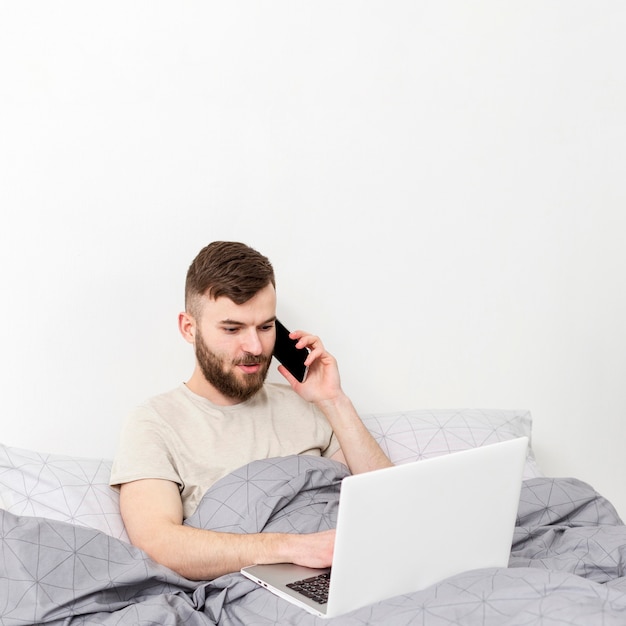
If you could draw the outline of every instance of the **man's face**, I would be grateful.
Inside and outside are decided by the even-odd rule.
[[[229,299],[224,297],[213,300],[205,297],[201,317],[196,326],[195,351],[198,365],[206,381],[227,399],[237,402],[241,402],[251,397],[262,388],[270,366],[275,338],[275,310],[276,298],[273,286],[269,285],[244,304],[238,305]]]

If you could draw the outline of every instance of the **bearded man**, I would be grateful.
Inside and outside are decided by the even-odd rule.
[[[175,389],[155,397],[135,409],[126,420],[111,473],[111,484],[120,488],[120,508],[130,540],[156,560],[190,579],[205,580],[236,571],[249,564],[291,562],[311,567],[330,567],[334,544],[334,530],[308,534],[263,533],[243,535],[196,529],[182,524],[193,513],[206,490],[220,478],[254,460],[298,454],[321,455],[346,464],[353,474],[392,465],[365,427],[341,387],[337,363],[318,337],[300,330],[290,334],[300,348],[309,348],[307,381],[300,383],[281,364],[278,369],[289,384],[266,383],[276,335],[276,284],[271,261],[247,245],[237,242],[213,242],[201,250],[188,269],[185,288],[185,311],[179,314],[178,325],[183,338],[195,348],[195,366],[190,378]]]

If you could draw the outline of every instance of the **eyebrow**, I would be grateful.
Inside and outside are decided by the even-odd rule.
[[[248,326],[243,322],[239,321],[230,319],[226,319],[219,322],[221,325],[236,326],[241,327]],[[262,322],[257,326],[262,326],[269,323],[277,321],[276,315]]]

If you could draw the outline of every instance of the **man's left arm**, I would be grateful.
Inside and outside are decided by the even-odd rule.
[[[358,415],[350,399],[345,395],[330,402],[324,402],[323,406],[319,404],[318,405],[329,421],[340,443],[340,450],[331,457],[347,465],[352,474],[360,473],[391,466],[391,462],[385,454]]]
[[[289,336],[298,340],[297,347],[301,348],[306,347],[311,351],[305,363],[310,369],[305,383],[298,382],[281,364],[278,369],[298,394],[306,400],[314,403],[321,410],[328,420],[341,446],[340,450],[333,455],[333,459],[345,463],[353,474],[361,473],[393,465],[361,420],[351,401],[341,388],[340,378],[336,359],[324,347],[319,338],[300,331],[294,331]]]

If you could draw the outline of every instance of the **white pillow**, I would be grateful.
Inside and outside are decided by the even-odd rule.
[[[0,445],[0,499],[5,509],[16,515],[44,517],[97,529],[122,540],[129,541],[119,510],[119,492],[108,485],[112,462],[105,459],[93,459],[41,453]]]
[[[363,421],[393,463],[398,464],[428,458],[524,436],[529,437],[529,447],[524,472],[524,479],[543,476],[537,464],[530,444],[532,421],[530,411],[465,409],[459,410],[436,409],[374,414],[364,416]]]

